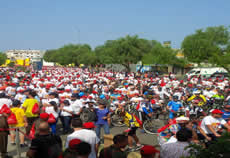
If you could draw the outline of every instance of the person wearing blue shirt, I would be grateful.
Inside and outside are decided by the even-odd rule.
[[[223,119],[227,121],[230,120],[230,105],[225,105],[223,110],[221,111],[224,112],[222,116]]]
[[[114,93],[109,96],[113,99],[116,99],[121,96],[117,91],[118,90],[114,90]]]
[[[145,114],[151,117],[151,116],[153,112],[153,110],[151,106],[150,102],[144,102],[146,103],[142,103],[142,109]]]
[[[178,100],[178,96],[173,96],[173,100],[169,102],[167,107],[170,111],[169,115],[169,119],[173,119],[174,117],[174,113],[178,111],[178,110],[183,107],[182,103],[179,101]]]

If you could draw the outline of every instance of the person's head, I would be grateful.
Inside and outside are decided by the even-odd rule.
[[[49,125],[47,122],[44,121],[40,123],[39,127],[38,131],[39,129],[39,135],[44,135],[49,134],[50,130]]]
[[[78,99],[78,94],[74,93],[73,95],[72,93],[71,100],[72,101],[74,101]]]
[[[222,111],[218,109],[214,109],[213,111],[212,109],[211,115],[215,118],[221,118],[223,113]]]
[[[20,107],[21,103],[19,100],[14,100],[12,106],[15,107]]]
[[[177,118],[176,119],[177,124],[179,124],[181,128],[183,128],[188,124],[189,120],[189,118],[187,117],[182,116]]]
[[[48,103],[52,106],[53,106],[55,111],[57,112],[58,108],[57,103],[54,101],[52,101]]]
[[[149,145],[145,145],[141,148],[140,153],[142,157],[140,158],[155,158],[156,154],[161,152],[154,147],[154,146]]]
[[[29,94],[31,90],[29,89],[25,90],[23,93],[25,94],[23,95],[29,96]]]
[[[178,101],[178,98],[180,98],[176,95],[173,96],[173,101]]]
[[[88,157],[91,152],[91,145],[90,144],[85,142],[82,142],[78,144],[75,146],[76,153],[77,151],[78,158],[88,158]]]
[[[98,103],[99,108],[103,109],[104,108],[106,107],[106,103],[102,100],[101,99]]]
[[[70,104],[69,100],[64,100],[63,102],[64,106],[69,106]]]
[[[225,105],[224,108],[224,110],[230,112],[230,105]]]
[[[49,98],[52,99],[56,98],[57,94],[53,92],[49,94]]]
[[[192,131],[186,128],[184,128],[180,129],[176,134],[176,137],[179,142],[187,142],[191,140],[192,138]]]
[[[28,97],[31,98],[35,98],[36,94],[37,95],[35,91],[30,91]]]
[[[123,134],[119,134],[115,136],[114,135],[113,141],[115,146],[117,146],[119,148],[125,148],[128,144],[128,136],[127,136]]]
[[[82,128],[83,127],[83,123],[81,119],[79,118],[74,118],[73,120],[72,118],[71,124],[73,128]]]
[[[94,102],[92,101],[88,101],[87,103],[89,108],[92,108],[94,104]]]
[[[63,154],[63,158],[88,158],[88,157],[91,152],[91,147],[89,143],[83,142],[79,140],[75,139],[70,141],[71,144],[69,144],[69,148],[66,149]]]

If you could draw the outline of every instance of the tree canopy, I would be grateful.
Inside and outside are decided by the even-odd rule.
[[[106,41],[103,45],[97,46],[93,51],[88,44],[82,45],[76,45],[72,44],[66,45],[58,49],[54,50],[47,50],[44,56],[44,59],[49,62],[54,62],[58,63],[62,65],[67,65],[73,63],[76,65],[83,64],[87,65],[108,64],[120,64],[124,66],[129,72],[130,68],[130,64],[136,64],[141,61],[146,64],[175,64],[177,60],[174,52],[171,48],[162,46],[160,42],[153,40],[148,40],[140,38],[137,36],[128,36],[123,37],[116,40],[110,40]]]
[[[5,63],[5,62],[7,58],[6,54],[1,52],[0,53],[0,65],[6,64]]]
[[[67,45],[66,45],[58,49],[54,50],[47,50],[44,55],[43,59],[49,62],[53,62],[58,63],[62,65],[66,65],[74,63],[76,65],[78,65],[82,63],[86,63],[86,61],[91,61],[93,54],[90,46],[86,44],[82,45],[78,44],[77,45],[71,44]],[[88,57],[89,55],[91,57]],[[87,54],[88,56],[86,56]]]
[[[188,61],[200,64],[200,63],[204,62],[205,63],[211,63],[217,66],[219,66],[223,67],[229,71],[228,65],[230,60],[230,35],[229,28],[223,26],[220,26],[216,27],[208,27],[205,29],[200,29],[198,30],[193,34],[186,36],[182,43],[182,47],[184,54],[185,57]]]

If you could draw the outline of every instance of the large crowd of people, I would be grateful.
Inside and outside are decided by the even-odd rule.
[[[15,145],[16,130],[19,130],[20,148],[30,147],[26,156],[33,158],[49,157],[56,158],[60,157],[67,158],[94,158],[98,157],[103,158],[127,158],[127,153],[138,150],[143,158],[152,158],[156,156],[164,158],[175,158],[183,156],[189,156],[189,149],[185,149],[191,142],[200,144],[204,142],[204,146],[207,147],[220,136],[225,131],[230,131],[229,121],[230,117],[230,94],[229,79],[221,76],[214,78],[203,78],[199,76],[181,80],[177,79],[173,73],[160,76],[154,72],[142,73],[114,72],[106,70],[96,71],[79,68],[47,67],[39,71],[32,71],[25,72],[11,68],[0,68],[0,148],[1,156],[5,158],[9,157],[7,154],[8,134],[10,137],[9,144]],[[167,124],[159,130],[158,138],[160,146],[160,150],[141,141],[136,134],[136,130],[140,129],[144,134],[143,123],[147,117],[151,118],[158,110],[168,116]],[[111,116],[112,111],[116,113],[128,127],[128,129],[120,134],[114,136],[112,145],[99,151],[99,147],[103,142],[103,137],[101,134],[101,128],[103,128],[105,134],[110,134],[110,129],[112,120]],[[127,104],[134,104],[139,114],[138,117],[126,109]],[[60,132],[67,135],[67,140],[62,140],[60,137]],[[87,113],[87,122],[81,117],[83,113]],[[61,122],[62,128],[57,128],[58,121]]]

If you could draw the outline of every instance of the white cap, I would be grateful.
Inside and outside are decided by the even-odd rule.
[[[187,117],[181,116],[177,118],[176,117],[176,121],[189,121],[189,118]]]

